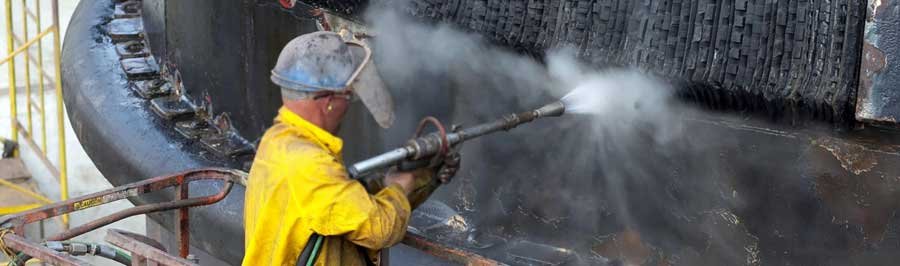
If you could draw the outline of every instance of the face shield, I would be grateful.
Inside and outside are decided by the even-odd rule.
[[[383,128],[387,128],[391,126],[394,120],[393,105],[392,97],[386,86],[378,73],[376,66],[372,61],[372,52],[368,45],[361,41],[352,40],[347,42],[350,49],[356,58],[361,58],[360,62],[356,70],[347,83],[345,87],[351,90],[362,102],[373,116],[378,124]]]

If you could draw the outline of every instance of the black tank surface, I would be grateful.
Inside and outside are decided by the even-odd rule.
[[[368,5],[392,5],[426,21],[449,23],[469,31],[481,34],[492,42],[528,54],[541,56],[548,50],[565,46],[575,47],[579,58],[598,66],[616,65],[638,67],[684,82],[679,91],[684,97],[714,109],[760,113],[773,119],[791,123],[801,123],[810,119],[846,124],[853,122],[853,111],[862,53],[862,37],[867,2],[860,0],[838,1],[763,1],[741,0],[720,1],[616,0],[601,1],[583,0],[561,1],[494,1],[472,0],[444,1],[396,1],[390,0],[352,1],[313,0],[309,2],[351,15],[361,15]]]
[[[80,141],[103,174],[115,185],[192,168],[218,165],[249,170],[257,142],[280,108],[280,92],[268,79],[281,48],[295,36],[317,30],[317,6],[371,24],[382,18],[364,15],[365,6],[394,9],[420,23],[451,27],[483,38],[473,48],[491,50],[523,62],[542,61],[548,48],[574,47],[576,58],[594,67],[623,66],[642,68],[672,81],[681,109],[663,118],[682,127],[664,143],[652,131],[641,129],[626,132],[597,128],[584,116],[568,116],[539,122],[464,145],[463,169],[458,177],[413,214],[409,230],[433,240],[513,265],[883,265],[892,263],[900,250],[900,219],[895,215],[900,203],[900,139],[894,128],[875,128],[854,120],[866,4],[862,1],[764,1],[760,0],[696,1],[621,0],[451,1],[301,1],[289,9],[275,0],[159,0],[125,1],[81,1],[69,26],[63,49],[63,78],[69,115]],[[531,87],[518,79],[453,66],[454,74],[425,68],[420,74],[381,64],[382,75],[395,95],[396,124],[382,130],[360,105],[353,105],[339,135],[345,140],[345,161],[350,164],[406,142],[421,117],[432,115],[446,122],[475,124],[509,112],[522,111],[558,99],[556,92]],[[238,187],[221,203],[192,210],[192,244],[226,262],[239,265],[243,255],[243,188]],[[402,37],[375,36],[375,64],[403,62],[403,55],[376,52]],[[395,251],[395,263],[412,265],[436,263],[432,257],[403,248]],[[471,63],[489,70],[503,59],[483,58]],[[150,216],[164,226],[173,225],[171,213]],[[197,185],[191,193],[210,193],[217,187]],[[131,199],[136,202],[153,202],[167,195]]]

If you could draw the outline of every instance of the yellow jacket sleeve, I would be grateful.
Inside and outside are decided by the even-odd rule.
[[[324,236],[333,236],[342,235],[345,239],[368,249],[377,250],[392,246],[400,241],[405,233],[411,211],[409,201],[400,187],[395,185],[383,189],[374,195],[370,195],[358,181],[349,179],[345,168],[331,155],[318,149],[310,149],[302,153],[302,161],[298,160],[302,175],[295,178],[296,182],[290,182],[290,189],[295,206],[305,206],[301,219],[304,219],[314,232]]]

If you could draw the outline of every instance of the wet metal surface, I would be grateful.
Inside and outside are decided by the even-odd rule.
[[[119,3],[115,4],[114,18],[132,18],[139,17],[141,9],[140,10],[141,0],[129,0],[131,1],[126,1]]]
[[[143,25],[140,18],[121,18],[119,19],[114,19],[108,24],[108,28],[109,36],[115,41],[139,40],[139,39],[143,38]]]
[[[224,134],[208,135],[201,137],[200,141],[206,148],[223,157],[231,157],[253,153],[253,147],[242,138],[233,132],[225,132]]]
[[[896,124],[900,118],[900,25],[900,1],[886,0],[868,0],[867,15],[863,48],[863,61],[861,66],[860,79],[856,110],[856,118],[861,121]]]
[[[203,136],[215,134],[218,130],[210,125],[206,120],[187,120],[185,121],[180,121],[175,123],[175,130],[179,133],[186,138],[194,140],[200,139]]]
[[[142,98],[147,99],[151,99],[171,95],[174,90],[172,84],[162,79],[158,79],[147,80],[143,80],[135,81],[130,84],[131,89],[136,93]]]
[[[896,242],[898,226],[896,212],[900,207],[900,178],[896,174],[900,169],[897,163],[897,146],[874,146],[870,143],[854,141],[842,141],[830,138],[817,138],[812,142],[816,147],[811,149],[807,156],[816,164],[810,165],[816,181],[815,192],[831,212],[834,223],[846,225],[859,233],[856,237],[848,239],[850,246],[856,250],[882,246],[889,246]]]
[[[566,249],[528,241],[519,241],[511,245],[507,254],[510,260],[517,263],[528,265],[534,265],[551,266],[564,265],[572,260],[574,256],[574,252]]]
[[[121,65],[123,70],[126,74],[129,79],[142,80],[151,79],[157,77],[159,74],[159,67],[157,63],[153,57],[141,57],[137,58],[125,58],[121,60]]]
[[[185,95],[174,95],[176,96],[155,98],[150,101],[151,108],[155,113],[168,120],[178,120],[188,118],[194,115],[196,111],[196,107]]]
[[[240,164],[221,158],[217,158],[198,145],[190,145],[190,141],[171,131],[171,122],[153,113],[149,108],[149,101],[142,99],[128,88],[131,81],[127,79],[119,62],[120,58],[108,30],[114,8],[109,1],[81,1],[70,22],[63,47],[62,83],[68,90],[64,95],[74,131],[87,152],[112,185],[123,185],[152,176],[211,166],[239,168]],[[238,206],[243,206],[243,187],[238,186],[221,203],[191,211],[191,221],[205,226],[192,228],[192,244],[205,250],[218,251],[215,255],[229,261],[239,261],[243,251],[242,242],[230,245],[243,229],[239,223],[222,223],[223,217],[238,217],[241,210]],[[141,197],[129,198],[137,205],[173,199],[173,191],[162,191]],[[147,215],[157,222],[171,226],[175,223],[174,213],[163,212]],[[221,187],[217,185],[196,184],[191,186],[192,193],[214,194]],[[139,164],[122,163],[128,161],[143,161]],[[148,4],[158,3],[164,1],[143,1]],[[206,235],[206,231],[219,233]]]
[[[150,52],[148,48],[145,44],[143,40],[131,40],[116,44],[116,51],[119,56],[123,58],[127,58],[146,57],[150,55]]]

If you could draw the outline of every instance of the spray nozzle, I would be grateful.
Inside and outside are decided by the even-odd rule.
[[[556,101],[539,108],[534,111],[536,117],[551,117],[560,116],[565,113],[565,104],[561,101]]]

